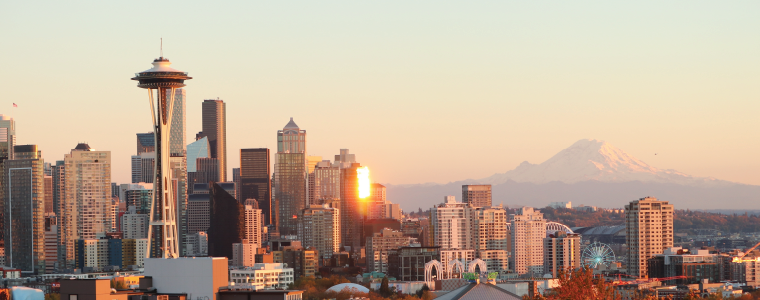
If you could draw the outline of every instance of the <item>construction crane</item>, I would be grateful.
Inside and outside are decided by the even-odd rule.
[[[757,244],[745,251],[744,252],[740,251],[739,252],[738,256],[737,256],[732,259],[733,262],[738,262],[742,261],[742,258],[751,252],[760,245],[760,242],[757,243]]]

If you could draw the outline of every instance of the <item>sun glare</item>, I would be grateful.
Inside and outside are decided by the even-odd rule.
[[[369,169],[367,167],[357,168],[358,187],[359,191],[359,197],[363,199],[369,197],[370,195]]]

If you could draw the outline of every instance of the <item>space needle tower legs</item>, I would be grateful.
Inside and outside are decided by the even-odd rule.
[[[153,61],[153,68],[136,74],[132,80],[138,81],[138,87],[149,90],[149,101],[153,123],[155,142],[155,158],[153,190],[148,233],[149,249],[146,257],[159,258],[177,258],[179,254],[179,242],[177,224],[175,193],[173,189],[172,178],[169,162],[170,153],[169,138],[176,89],[185,86],[184,80],[193,79],[185,73],[169,67],[170,63],[168,59],[161,57]]]

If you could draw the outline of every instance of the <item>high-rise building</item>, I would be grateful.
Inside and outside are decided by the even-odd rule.
[[[262,211],[264,225],[268,225],[272,223],[271,218],[272,213],[271,196],[271,192],[272,188],[270,178],[271,178],[269,148],[253,148],[251,149],[241,149],[240,152],[240,199],[256,199],[258,206]]]
[[[149,214],[138,213],[133,205],[128,207],[128,212],[122,215],[122,230],[124,239],[146,239],[148,234],[149,218]]]
[[[45,265],[46,263],[45,273],[50,274],[55,272],[56,268],[57,258],[57,219],[54,213],[46,213],[45,220]]]
[[[304,246],[308,248],[312,247],[316,249],[320,255],[323,261],[332,258],[333,253],[340,252],[340,215],[338,209],[329,207],[328,205],[311,205],[303,210],[299,216],[298,231],[298,236],[302,239]]]
[[[202,135],[208,138],[210,154],[210,158],[217,158],[219,161],[219,181],[226,181],[227,176],[226,171],[227,164],[226,149],[226,104],[221,100],[205,100],[202,104]]]
[[[54,165],[51,166],[52,182],[53,204],[53,210],[56,216],[60,219],[61,213],[61,208],[60,204],[62,203],[64,188],[64,173],[65,165],[64,161],[56,161]],[[56,223],[60,226],[60,222]]]
[[[316,191],[315,193],[316,183],[314,171],[316,167],[317,163],[318,163],[322,160],[322,156],[307,156],[307,165],[308,183],[308,187],[307,191],[308,195],[307,206],[313,204],[318,204],[318,198],[316,198]]]
[[[510,215],[511,228],[512,232],[512,259],[511,264],[515,273],[521,274],[532,274],[535,276],[539,276],[543,275],[543,241],[546,236],[546,222],[541,212],[530,207],[522,207],[514,214]]]
[[[674,206],[666,201],[660,201],[653,197],[646,197],[638,200],[631,201],[625,208],[626,226],[626,243],[628,246],[628,253],[626,259],[626,265],[629,275],[633,276],[642,277],[647,275],[647,260],[659,254],[662,254],[664,250],[673,246],[673,222]]]
[[[358,171],[361,167],[359,163],[353,163],[350,167],[341,169],[341,176],[340,183],[341,187],[340,202],[341,240],[343,246],[350,246],[353,251],[358,250],[363,244],[364,237],[363,232],[364,222],[364,218],[367,211],[367,205],[361,199],[359,193],[359,188]]]
[[[44,274],[46,266],[45,257],[44,205],[45,201],[44,168],[41,154],[36,145],[16,145],[14,149],[14,159],[5,160],[3,173],[5,188],[4,206],[5,224],[5,248],[6,264],[11,267],[35,274]]]
[[[563,231],[558,231],[544,239],[544,273],[548,274],[552,274],[553,278],[557,278],[560,272],[567,272],[581,267],[581,253],[580,248],[581,242],[581,238],[580,234],[568,234]]]
[[[472,212],[473,208],[469,204],[465,203],[457,202],[453,196],[443,198],[447,202],[434,206],[431,210],[431,224],[434,246],[439,246],[443,250],[457,250],[474,249],[472,235]]]
[[[208,235],[208,252],[209,256],[233,258],[233,253],[232,244],[237,243],[241,243],[245,236],[245,213],[243,204],[239,202],[225,189],[218,183],[213,183],[210,187],[210,195],[211,199]],[[232,189],[234,193],[234,184],[232,184]]]
[[[105,236],[105,234],[111,226],[110,221],[111,195],[111,151],[94,151],[86,144],[80,143],[68,154],[64,155],[64,175],[63,194],[59,223],[59,230],[61,238],[59,242],[59,267],[66,268],[73,268],[75,261],[75,241],[81,239],[94,239]]]
[[[388,256],[390,251],[409,246],[415,239],[404,235],[402,232],[386,228],[377,233],[375,233],[370,237],[366,237],[366,258],[369,272],[381,272],[386,273],[388,270]]]
[[[127,207],[134,207],[137,214],[142,214],[149,215],[152,201],[153,189],[153,183],[138,183],[136,184],[122,184],[120,187],[121,190],[120,195],[120,199],[124,202]]]
[[[210,198],[208,194],[198,193],[190,194],[188,201],[187,220],[188,218],[187,234],[192,234],[200,232],[207,232],[209,227],[210,209]]]
[[[490,184],[486,185],[462,185],[462,202],[470,204],[474,207],[492,206],[492,198],[491,185]]]
[[[315,204],[324,204],[325,199],[340,199],[340,166],[337,164],[333,164],[328,160],[324,160],[318,163],[317,163],[310,179],[314,179],[313,195],[311,195]]]
[[[203,137],[187,145],[187,172],[196,172],[196,159],[201,158],[210,158],[208,138],[207,137]]]
[[[280,234],[285,235],[292,235],[297,233],[297,214],[306,207],[307,197],[307,177],[306,140],[306,131],[300,129],[291,118],[284,128],[277,132],[278,146],[278,151],[275,156],[275,180],[274,184],[275,190],[275,223],[278,227]]]
[[[234,182],[236,187],[236,195],[240,196],[241,194],[241,183],[240,172],[240,168],[233,168],[232,171],[232,182]],[[243,199],[241,198],[241,200],[245,200]]]
[[[263,222],[262,210],[258,208],[258,202],[254,199],[250,199],[245,202],[244,208],[245,212],[245,240],[247,240],[247,243],[256,245],[256,247],[262,247],[263,234],[263,230],[262,226]]]
[[[44,213],[48,214],[49,213],[53,213],[54,211],[53,198],[53,177],[50,175],[44,175],[44,193],[45,191],[44,200],[45,204],[44,209]]]
[[[15,121],[9,116],[0,114],[0,169],[3,169],[3,165],[5,161],[14,157],[13,153],[16,140],[15,125]],[[3,219],[4,217],[4,191],[5,185],[4,180],[4,176],[0,176],[0,226],[4,226],[5,222]],[[0,228],[0,240],[3,240],[5,231],[4,228]]]
[[[136,133],[137,139],[136,143],[137,147],[137,152],[136,150],[137,155],[147,152],[155,152],[155,137],[153,131],[148,133]]]
[[[153,183],[154,179],[155,156],[155,152],[143,152],[142,154],[136,155],[131,156],[131,165],[132,169],[131,171],[132,183],[137,183],[142,182],[149,183]]]
[[[509,251],[511,250],[508,248],[510,236],[507,226],[507,212],[500,206],[496,207],[486,206],[484,207],[478,207],[473,209],[473,215],[472,219],[474,223],[473,233],[474,245],[478,257],[486,263],[489,271],[508,271]]]

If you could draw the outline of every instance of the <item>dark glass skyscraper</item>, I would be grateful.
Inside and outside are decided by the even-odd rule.
[[[44,211],[45,207],[44,174],[43,161],[36,145],[14,146],[14,155],[19,159],[5,160],[3,174],[5,186],[5,230],[5,246],[6,264],[10,267],[37,274],[45,274],[45,244]]]
[[[10,117],[6,115],[0,115],[0,170],[2,170],[4,162],[9,159],[13,159],[13,152],[16,138],[15,133],[15,121]],[[0,176],[0,240],[3,240],[4,236],[4,231],[3,227],[5,223],[3,219],[4,217],[4,211],[3,207],[4,203],[4,191],[5,187],[4,180],[4,176]]]
[[[210,187],[210,213],[208,235],[208,256],[233,258],[233,253],[232,244],[241,242],[245,237],[245,213],[244,206],[231,195],[218,183],[213,183]]]
[[[281,235],[288,235],[297,234],[297,214],[306,207],[307,195],[307,173],[306,142],[306,130],[300,130],[291,117],[289,122],[283,129],[278,131],[277,135],[278,141],[278,151],[275,157],[275,222]]]
[[[271,225],[271,192],[269,148],[255,148],[253,149],[241,149],[240,156],[241,160],[240,165],[240,197],[241,202],[250,199],[256,199],[258,203],[258,208],[262,210],[263,215],[264,225]]]
[[[359,197],[359,185],[357,169],[361,167],[359,163],[352,163],[350,167],[341,169],[340,190],[340,207],[341,241],[343,246],[352,246],[352,251],[361,247],[363,236],[363,211],[366,205]]]

